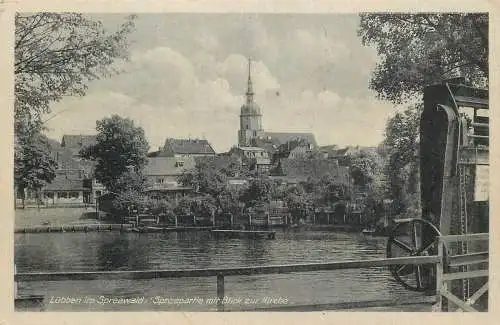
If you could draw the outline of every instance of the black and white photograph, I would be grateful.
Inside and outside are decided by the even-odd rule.
[[[488,312],[489,299],[490,181],[489,39],[490,19],[489,12],[355,12],[351,13],[195,12],[80,12],[79,11],[17,11],[12,19],[13,109],[12,197],[3,198],[13,206],[13,256],[12,263],[14,312],[282,312],[341,311],[364,312]]]

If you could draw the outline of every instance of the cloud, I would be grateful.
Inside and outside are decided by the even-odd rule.
[[[218,151],[224,151],[237,142],[238,117],[247,87],[248,57],[253,57],[252,72],[256,102],[262,107],[264,127],[270,131],[314,131],[320,144],[374,144],[381,139],[387,116],[395,110],[390,104],[375,100],[367,86],[370,73],[376,61],[373,49],[362,47],[355,31],[356,21],[351,18],[334,19],[328,16],[206,15],[201,25],[199,15],[151,15],[146,19],[139,20],[131,60],[117,64],[125,72],[109,79],[92,82],[86,97],[66,99],[52,106],[55,113],[61,112],[49,122],[50,134],[58,139],[64,133],[95,133],[95,121],[114,114],[130,117],[144,128],[153,149],[162,144],[166,137],[206,137]]]

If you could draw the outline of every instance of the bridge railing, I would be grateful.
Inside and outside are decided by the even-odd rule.
[[[437,264],[440,260],[440,256],[414,256],[406,257],[360,260],[354,261],[340,261],[328,263],[317,263],[282,265],[260,266],[229,268],[192,269],[182,270],[155,270],[133,271],[109,271],[77,272],[45,272],[17,273],[14,277],[16,282],[88,280],[147,279],[183,278],[190,277],[216,277],[217,285],[217,311],[224,311],[225,283],[225,277],[232,276],[274,274],[340,270],[353,269],[383,267],[406,264],[420,265],[427,264]],[[435,301],[435,297],[425,297],[419,301],[389,300],[345,303],[336,305],[330,304],[322,306],[329,309],[348,308],[360,308],[425,303],[431,303]],[[297,308],[304,308],[312,310],[322,307],[316,305],[309,306],[298,306]]]
[[[403,300],[393,300],[365,301],[335,304],[296,306],[281,307],[278,309],[288,309],[307,310],[380,307],[424,303],[436,303],[432,310],[439,311],[448,311],[443,307],[445,300],[453,303],[463,311],[477,311],[473,306],[474,302],[488,290],[488,283],[479,288],[467,301],[463,301],[448,290],[450,282],[458,279],[469,279],[481,277],[488,277],[488,269],[474,270],[465,270],[451,273],[447,271],[450,267],[460,267],[465,265],[484,264],[488,261],[489,256],[487,251],[449,256],[445,243],[465,241],[470,242],[488,240],[488,234],[469,234],[461,235],[440,236],[436,240],[438,247],[438,255],[401,257],[350,261],[339,261],[327,263],[316,263],[226,268],[218,268],[175,270],[106,271],[78,272],[42,272],[18,273],[14,275],[15,282],[91,280],[142,279],[157,279],[199,277],[216,277],[217,305],[217,311],[224,311],[225,283],[225,277],[234,276],[248,276],[270,274],[280,274],[354,269],[384,267],[395,265],[427,265],[432,264],[436,265],[436,291],[437,297],[429,296],[411,301]]]

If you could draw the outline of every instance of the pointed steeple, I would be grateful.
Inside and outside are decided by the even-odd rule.
[[[247,97],[247,103],[249,103],[253,102],[253,94],[254,96],[253,90],[251,76],[251,60],[252,59],[248,58],[248,81],[246,97]]]

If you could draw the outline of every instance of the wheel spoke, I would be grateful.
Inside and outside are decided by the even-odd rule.
[[[393,240],[392,238],[392,242],[398,246],[399,247],[407,251],[408,252],[413,252],[413,249],[403,242],[399,240],[394,238]]]
[[[417,287],[418,289],[422,288],[422,281],[420,265],[417,265],[415,271],[416,281]]]
[[[414,251],[418,250],[419,245],[418,244],[417,224],[415,220],[411,223],[412,234],[411,235],[412,239],[412,243],[414,247]]]
[[[405,271],[405,268],[412,266],[407,264],[405,265],[403,265],[399,267],[396,271],[396,274],[400,275],[400,274],[404,269]]]
[[[434,242],[431,242],[430,244],[417,250],[415,254],[415,255],[419,255],[431,248],[434,244]]]

